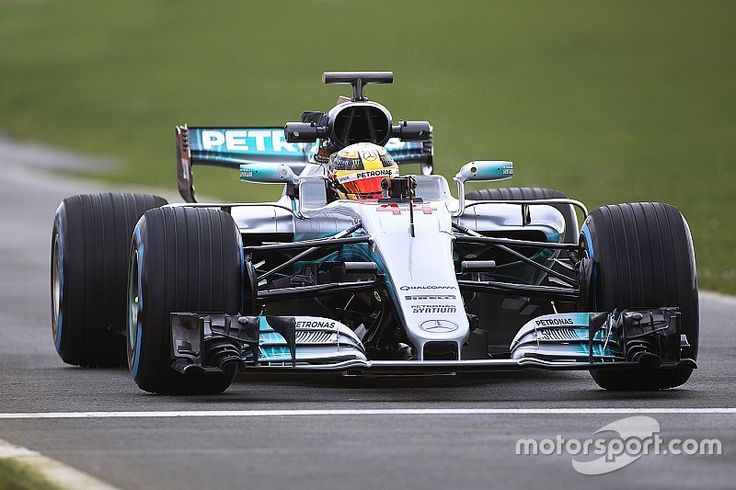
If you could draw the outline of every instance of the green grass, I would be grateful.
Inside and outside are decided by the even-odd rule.
[[[58,490],[61,488],[56,485],[51,483],[32,467],[10,458],[0,458],[0,490]]]
[[[736,294],[736,197],[736,52],[736,2],[696,1],[558,1],[461,2],[379,1],[224,2],[131,0],[123,2],[46,1],[0,3],[0,128],[19,138],[37,140],[119,159],[121,168],[105,179],[175,187],[173,125],[186,122],[192,125],[279,125],[298,118],[302,109],[328,109],[344,88],[322,86],[318,79],[324,70],[393,70],[397,77],[394,86],[369,87],[367,94],[389,106],[395,118],[428,119],[434,124],[438,170],[447,176],[471,158],[510,159],[517,165],[513,184],[557,187],[593,206],[616,202],[657,199],[677,205],[688,218],[696,244],[701,287]],[[237,176],[202,170],[197,175],[200,191],[228,198],[254,199],[273,195],[277,190],[232,182]]]

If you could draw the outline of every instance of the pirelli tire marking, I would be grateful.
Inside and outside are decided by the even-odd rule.
[[[408,295],[404,298],[409,301],[433,300],[438,301],[452,301],[456,300],[456,295]]]

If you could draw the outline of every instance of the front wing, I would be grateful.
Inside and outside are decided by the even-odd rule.
[[[695,366],[694,360],[682,357],[683,348],[688,347],[687,340],[681,333],[679,308],[657,308],[653,309],[631,309],[603,313],[595,312],[582,312],[545,315],[533,319],[521,328],[510,345],[510,356],[498,358],[443,360],[372,360],[368,358],[360,339],[352,330],[333,319],[301,316],[236,316],[185,312],[171,313],[172,360],[174,369],[184,373],[195,371],[216,373],[222,371],[227,363],[237,363],[241,370],[329,372],[341,372],[345,374],[403,374],[514,371],[529,368],[565,370],[579,370],[632,367],[646,364],[664,369],[675,369],[684,364]]]

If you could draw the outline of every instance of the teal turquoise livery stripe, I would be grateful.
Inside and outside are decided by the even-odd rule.
[[[283,128],[279,127],[265,127],[245,128],[189,128],[189,147],[194,161],[207,161],[226,166],[234,166],[244,163],[275,161],[284,162],[307,162],[312,160],[318,149],[318,143],[290,143],[286,141]],[[427,157],[428,153],[422,142],[402,141],[393,138],[386,145],[387,152],[399,163],[420,161]]]
[[[259,316],[259,344],[285,344],[283,345],[259,345],[259,361],[267,362],[276,361],[291,361],[291,354],[285,338],[277,332],[269,325],[265,316]]]
[[[240,158],[250,156],[276,156],[296,160],[305,160],[305,148],[299,144],[286,142],[283,128],[189,128],[189,142],[190,150],[195,154],[201,156],[208,156],[213,159],[218,157],[223,158]]]
[[[576,325],[588,325],[591,313],[586,312],[578,312],[574,313],[569,313],[569,315],[575,324]]]

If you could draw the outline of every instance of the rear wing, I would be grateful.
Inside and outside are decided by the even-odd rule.
[[[186,202],[196,202],[192,171],[194,164],[222,167],[239,170],[241,164],[250,163],[282,162],[289,165],[296,174],[300,174],[306,165],[313,162],[319,143],[290,143],[286,141],[283,127],[255,127],[247,128],[225,127],[189,127],[185,126],[176,126],[177,174],[179,193]],[[402,141],[393,137],[384,147],[399,165],[410,164],[420,164],[422,175],[430,175],[433,170],[433,141]]]

